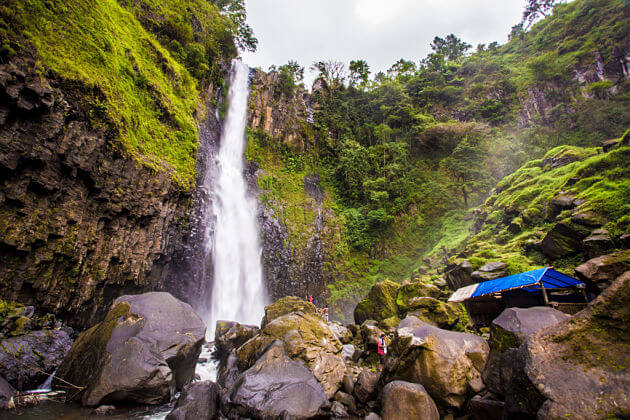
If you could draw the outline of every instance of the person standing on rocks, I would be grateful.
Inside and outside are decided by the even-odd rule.
[[[387,351],[387,345],[385,339],[385,334],[381,334],[380,338],[378,340],[378,353],[380,360],[380,369],[382,370],[384,366],[385,362],[385,359]]]
[[[328,309],[329,308],[325,307],[323,309],[323,318],[326,323],[328,323],[329,320]]]

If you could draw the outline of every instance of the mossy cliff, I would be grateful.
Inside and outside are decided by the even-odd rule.
[[[183,239],[190,230],[188,214],[191,208],[196,175],[197,121],[214,113],[227,62],[235,53],[231,22],[211,3],[198,1],[166,1],[157,6],[149,2],[22,1],[9,1],[0,6],[0,33],[3,39],[0,54],[0,211],[0,281],[2,297],[37,306],[38,310],[55,312],[75,325],[85,326],[119,294],[166,288],[170,285],[169,264],[183,252]]]

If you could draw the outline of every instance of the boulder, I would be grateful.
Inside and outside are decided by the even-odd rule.
[[[0,410],[5,410],[13,407],[13,403],[12,399],[16,392],[15,390],[4,378],[0,377]]]
[[[630,232],[629,232],[620,236],[620,240],[621,244],[624,249],[630,249]]]
[[[399,317],[397,316],[394,316],[381,320],[378,324],[379,327],[385,331],[389,331],[395,329],[401,321]]]
[[[23,335],[5,339],[0,342],[0,374],[19,391],[31,390],[42,384],[60,365],[72,346],[72,341],[66,332],[58,330],[40,330]]]
[[[166,292],[151,292],[146,294],[119,297],[113,304],[104,321],[87,330],[78,337],[57,373],[58,377],[77,386],[84,387],[83,391],[77,394],[75,389],[70,394],[87,406],[97,406],[104,403],[129,402],[147,404],[158,404],[169,400],[175,389],[180,389],[193,379],[195,367],[205,338],[206,327],[189,305],[178,300]],[[54,387],[65,389],[66,384],[54,380]]]
[[[590,236],[583,240],[583,247],[587,254],[589,258],[594,258],[600,256],[604,254],[615,247],[614,243],[607,230],[605,229],[598,229],[593,231]]]
[[[478,270],[473,272],[471,276],[475,282],[481,282],[495,279],[503,277],[508,275],[508,271],[507,266],[504,262],[489,262],[483,266]]]
[[[276,301],[272,304],[265,307],[265,314],[261,324],[261,328],[264,328],[268,323],[281,316],[295,312],[302,312],[308,315],[315,317],[319,316],[317,309],[313,304],[301,298],[293,296],[287,296]]]
[[[383,388],[381,396],[382,406],[382,418],[385,420],[408,419],[439,420],[440,418],[436,405],[431,398],[422,385],[418,384],[401,381],[392,381]]]
[[[411,300],[409,307],[410,311],[409,314],[427,322],[440,328],[453,329],[458,323],[460,324],[457,329],[462,330],[468,323],[468,318],[466,310],[461,303],[453,302],[445,302],[429,297],[418,297]]]
[[[557,195],[550,201],[550,205],[549,209],[552,217],[554,217],[560,213],[565,210],[573,209],[576,205],[575,201],[576,197],[570,193],[562,191]]]
[[[613,280],[624,272],[630,270],[630,250],[623,250],[615,253],[594,258],[577,267],[575,271],[578,278],[586,283],[591,291],[603,291],[611,284]]]
[[[445,274],[445,279],[448,285],[451,290],[456,290],[462,287],[476,283],[473,281],[471,276],[473,271],[471,263],[467,260],[462,260],[459,264],[447,267],[447,270]]]
[[[310,368],[330,399],[341,386],[341,382],[346,369],[341,353],[342,345],[328,325],[320,317],[316,318],[301,312],[297,312],[281,316],[268,323],[259,334],[241,346],[237,351],[240,369],[244,370],[253,364],[259,357],[266,346],[276,339],[282,342],[287,353],[291,358],[302,361]]]
[[[580,225],[592,228],[594,227],[597,228],[605,225],[608,221],[601,215],[589,210],[583,210],[575,213],[571,216],[571,221]]]
[[[388,380],[402,380],[423,385],[435,401],[443,406],[457,409],[461,408],[469,397],[481,391],[484,387],[481,377],[489,352],[489,347],[484,339],[474,334],[453,332],[437,328],[427,323],[412,319],[415,326],[398,329],[395,340],[392,346],[392,364],[386,366]]]
[[[366,298],[360,301],[354,311],[354,319],[357,324],[361,324],[365,321],[370,319],[380,321],[397,315],[398,311],[396,304],[397,293],[400,285],[389,280],[385,280],[374,285]]]
[[[377,414],[373,412],[371,412],[363,418],[365,419],[363,420],[381,420],[381,417]]]
[[[347,411],[344,405],[341,403],[337,401],[333,401],[331,406],[330,413],[332,416],[332,418],[348,418],[349,416]]]
[[[260,329],[256,326],[242,325],[236,322],[230,321],[217,321],[216,323],[214,344],[216,349],[214,353],[215,357],[222,359],[231,353],[231,351],[239,347],[247,341],[259,333]]]
[[[275,340],[265,351],[262,357],[250,368],[241,374],[234,386],[230,396],[231,402],[237,412],[243,417],[262,418],[277,418],[288,415],[292,418],[301,419],[311,418],[321,413],[321,410],[328,406],[328,400],[323,390],[311,372],[301,364],[290,359],[285,352],[282,342]]]
[[[347,393],[348,394],[353,394],[355,383],[356,382],[354,377],[351,373],[346,373],[343,378],[342,382],[343,386],[343,392]],[[338,393],[341,392],[340,390]]]
[[[584,228],[568,222],[560,222],[555,224],[543,239],[541,245],[541,252],[551,259],[559,259],[582,251],[582,240],[586,238],[590,232]]]
[[[372,351],[377,351],[378,344],[378,340],[384,332],[376,325],[375,321],[370,320],[366,320],[361,326],[360,330],[361,336],[365,350]]]
[[[330,322],[328,325],[335,335],[339,341],[343,344],[348,344],[353,340],[353,335],[351,331],[347,328],[341,324],[337,322]]]
[[[380,372],[374,372],[367,369],[363,369],[358,376],[354,387],[353,394],[360,402],[365,403],[376,399],[378,384],[380,377]]]
[[[470,401],[468,405],[468,413],[472,420],[502,420],[503,418],[504,402],[497,400],[483,397],[479,395],[475,395]]]
[[[397,306],[400,313],[405,313],[409,311],[409,304],[412,299],[418,297],[424,297],[439,298],[441,294],[441,290],[435,285],[421,282],[414,282],[412,283],[405,284],[399,288],[396,299]]]
[[[487,387],[493,392],[500,395],[505,395],[507,387],[512,377],[514,351],[523,343],[526,337],[539,330],[566,320],[571,317],[550,307],[533,307],[531,308],[507,308],[493,321],[490,327],[490,337],[489,342],[490,352],[486,366],[483,372],[483,380]]]
[[[166,420],[210,420],[216,417],[219,407],[219,388],[216,383],[209,381],[197,382],[188,384],[184,387],[173,410],[166,416]]]
[[[356,349],[354,345],[350,344],[344,344],[342,348],[341,356],[345,359],[348,360],[353,360]]]
[[[238,367],[238,359],[236,354],[236,350],[232,350],[228,356],[220,360],[219,365],[217,371],[217,383],[222,387],[226,389],[231,389],[240,374],[240,371]]]
[[[572,317],[571,322],[560,323],[531,334],[518,350],[518,355],[515,359],[514,375],[506,394],[505,411],[507,418],[537,417],[541,419],[561,418],[584,419],[623,417],[630,411],[630,377],[627,371],[630,361],[630,272],[626,272],[614,281],[612,285],[585,309]]]

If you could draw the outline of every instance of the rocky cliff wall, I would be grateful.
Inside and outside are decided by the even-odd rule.
[[[193,202],[193,193],[176,185],[167,171],[157,171],[141,165],[116,142],[117,133],[99,105],[102,94],[98,90],[74,81],[68,81],[37,67],[33,59],[15,59],[0,66],[0,297],[36,306],[39,310],[53,312],[74,326],[86,327],[106,309],[112,300],[123,294],[162,289],[177,289],[177,274],[186,264],[186,238],[191,225],[188,214]]]

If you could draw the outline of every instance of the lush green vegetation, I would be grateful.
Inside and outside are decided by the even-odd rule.
[[[38,58],[43,69],[51,70],[65,79],[76,80],[103,93],[102,98],[93,100],[94,117],[104,117],[113,123],[118,132],[116,139],[137,160],[156,169],[169,171],[182,186],[191,187],[194,181],[197,132],[194,115],[198,105],[199,89],[203,83],[222,84],[219,62],[236,54],[234,40],[239,28],[230,17],[221,13],[218,7],[204,0],[171,0],[160,2],[121,0],[106,0],[97,2],[75,1],[7,0],[0,8],[0,31],[3,41],[0,59],[5,62],[14,55],[32,53]]]
[[[492,259],[511,260],[510,270],[514,271],[544,262],[544,256],[525,254],[522,244],[550,227],[540,209],[570,177],[584,178],[572,188],[613,222],[607,227],[615,233],[628,228],[624,218],[630,210],[619,201],[628,196],[627,173],[615,168],[613,163],[627,158],[625,153],[598,156],[595,148],[601,141],[620,137],[630,125],[630,85],[617,62],[621,50],[630,42],[630,19],[621,0],[581,0],[557,6],[553,14],[526,31],[516,24],[506,45],[478,45],[474,54],[466,54],[472,47],[453,35],[433,39],[432,52],[418,64],[402,59],[368,83],[369,65],[363,60],[352,61],[346,74],[343,63],[320,61],[313,64],[321,81],[311,97],[316,109],[312,129],[316,147],[294,157],[308,163],[305,172],[320,172],[344,227],[338,247],[347,249],[336,262],[337,282],[329,286],[332,300],[352,299],[365,293],[366,287],[385,277],[400,280],[444,261],[444,257],[463,249],[468,242],[479,249],[470,253],[477,265]],[[503,209],[529,219],[521,224],[526,228],[515,234],[489,227],[470,241],[473,218],[467,215],[471,209],[484,203],[497,183],[490,220],[501,220]],[[579,162],[550,171],[540,163],[549,156],[576,158]],[[601,82],[596,73],[602,65],[609,75],[615,71],[619,74]],[[603,171],[597,179],[586,169],[599,166]],[[283,95],[292,95],[294,84],[288,81]],[[288,80],[292,73],[285,68],[283,77]],[[576,261],[565,261],[567,268]]]

